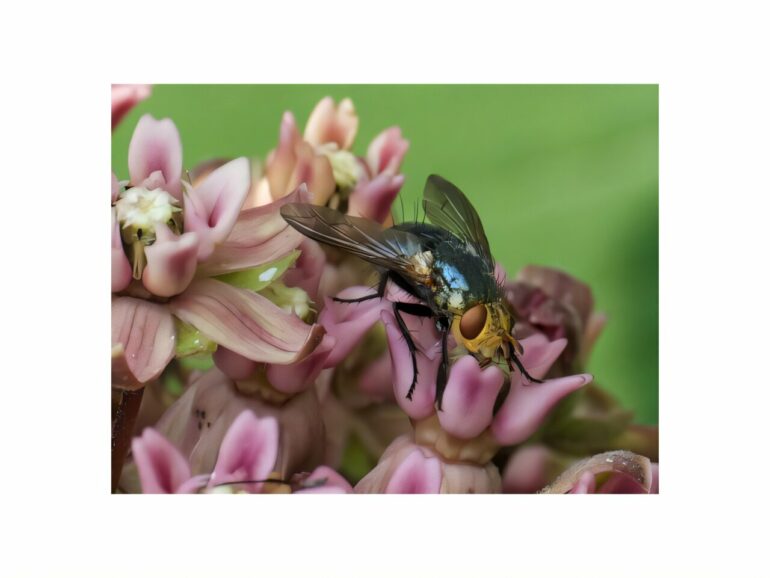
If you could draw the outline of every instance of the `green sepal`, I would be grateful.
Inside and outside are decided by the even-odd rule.
[[[214,278],[236,287],[258,292],[266,288],[283,275],[286,270],[294,264],[300,254],[300,250],[294,250],[282,258],[250,269],[217,276]]]
[[[175,317],[176,333],[176,343],[175,354],[177,358],[185,358],[196,355],[203,354],[211,354],[216,350],[217,344],[204,336],[192,325],[186,323]]]

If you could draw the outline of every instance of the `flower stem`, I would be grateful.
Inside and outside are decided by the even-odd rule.
[[[120,478],[125,458],[129,448],[134,427],[141,403],[144,387],[133,391],[122,390],[120,400],[112,426],[112,492],[115,492]]]

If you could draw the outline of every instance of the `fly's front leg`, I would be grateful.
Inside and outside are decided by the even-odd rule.
[[[386,285],[387,285],[389,272],[385,271],[381,276],[378,284],[377,291],[373,294],[367,295],[359,298],[351,299],[347,299],[335,297],[332,298],[333,301],[343,303],[357,303],[377,298],[381,299],[384,295]]]
[[[442,358],[438,368],[436,384],[436,397],[439,411],[442,411],[443,397],[448,378],[449,359],[448,352],[448,347],[447,343],[449,330],[451,323],[448,317],[441,317],[436,319],[436,326],[441,335],[441,352]]]
[[[412,361],[413,371],[413,378],[406,397],[411,400],[416,385],[418,373],[416,354],[417,348],[407,326],[404,321],[401,312],[407,313],[419,317],[433,317],[433,312],[429,307],[419,304],[400,302],[395,302],[393,305],[395,317],[399,328],[408,346]]]
[[[508,358],[509,364],[509,368],[512,370],[511,362],[516,365],[516,366],[524,377],[531,382],[538,383],[543,383],[542,380],[537,379],[531,376],[524,367],[520,360],[518,358],[512,346],[508,344],[509,357]]]

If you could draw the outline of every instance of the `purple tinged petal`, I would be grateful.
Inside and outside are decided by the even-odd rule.
[[[464,355],[451,368],[443,400],[443,411],[438,411],[438,417],[443,429],[455,436],[464,439],[471,439],[482,433],[492,422],[494,403],[506,377],[497,366],[490,366],[482,370],[474,356]]]
[[[180,236],[175,235],[165,224],[159,223],[156,227],[156,242],[145,248],[147,263],[142,277],[142,281],[146,289],[155,295],[162,297],[170,297],[181,293],[189,286],[196,272],[199,241],[198,235],[193,232],[187,232]]]
[[[440,492],[442,477],[441,464],[439,459],[434,457],[425,457],[419,449],[415,449],[397,466],[390,479],[386,488],[386,493],[393,494],[435,494]]]
[[[340,149],[347,150],[353,145],[358,128],[358,118],[351,100],[346,98],[341,101],[337,107],[331,97],[325,97],[316,105],[309,118],[304,133],[304,140],[315,146],[333,142],[337,144]]]
[[[127,113],[137,104],[151,95],[151,85],[147,84],[113,84],[111,88],[111,113],[112,117],[111,122],[113,131]]]
[[[399,172],[404,157],[409,147],[409,141],[403,139],[400,127],[389,127],[379,134],[370,144],[367,151],[367,162],[372,174],[377,175],[387,171],[394,175]]]
[[[300,251],[300,255],[292,268],[285,272],[282,278],[283,283],[289,287],[297,287],[303,289],[313,301],[318,301],[318,292],[321,279],[326,263],[326,254],[319,244],[312,240],[304,237],[298,247]]]
[[[213,360],[216,366],[229,378],[235,380],[243,380],[249,378],[259,368],[259,363],[251,360],[221,345],[219,345],[213,355]]]
[[[132,442],[132,454],[137,467],[143,493],[152,494],[162,494],[183,493],[179,490],[191,491],[193,488],[185,487],[191,478],[190,466],[179,450],[164,437],[152,428],[147,428],[140,437],[135,438]]]
[[[535,432],[550,411],[562,398],[590,382],[593,376],[587,374],[575,375],[546,381],[540,384],[533,383],[524,385],[518,373],[511,377],[511,389],[501,408],[496,415],[492,423],[492,432],[497,442],[503,445],[514,445],[522,442]]]
[[[502,478],[503,492],[508,493],[535,493],[546,485],[548,478],[548,467],[551,460],[551,450],[544,445],[539,444],[526,445],[517,449],[508,461],[504,469]]]
[[[372,180],[359,184],[349,197],[349,204],[348,215],[362,217],[382,223],[390,216],[391,208],[394,200],[404,183],[404,176],[384,173],[377,176]]]
[[[436,377],[441,357],[424,348],[416,353],[417,367],[417,380],[411,400],[406,397],[412,383],[414,372],[411,353],[396,322],[394,315],[388,310],[382,310],[381,319],[385,326],[391,357],[391,365],[394,382],[395,396],[398,404],[412,419],[421,419],[430,416],[434,411]],[[440,344],[435,328],[431,324],[419,330],[415,335],[418,348],[428,339],[435,338],[434,347]],[[405,318],[413,316],[404,316],[407,326],[415,322]]]
[[[321,342],[324,331],[320,325],[307,325],[294,315],[286,312],[261,295],[212,279],[198,279],[193,282],[184,293],[172,300],[169,305],[173,314],[194,327],[209,339],[255,361],[287,364],[303,359]]]
[[[185,231],[199,233],[200,243],[198,256],[199,262],[210,258],[215,246],[225,241],[233,228],[251,186],[250,167],[248,159],[242,157],[229,162],[213,171],[198,186],[189,188],[185,200]]]
[[[136,186],[141,184],[156,171],[160,171],[165,181],[164,189],[178,199],[181,199],[182,147],[180,136],[175,124],[169,119],[158,120],[147,114],[141,117],[135,129],[129,146],[128,161],[131,183]]]
[[[359,380],[358,389],[376,401],[394,401],[393,380],[391,364],[391,357],[389,351],[385,351],[380,356],[364,368]]]
[[[293,493],[302,494],[315,494],[340,493],[349,494],[353,493],[353,489],[349,482],[338,473],[332,469],[326,466],[319,466],[303,481],[303,486],[308,486]],[[313,486],[314,483],[321,483],[323,480],[323,484],[317,486]]]
[[[293,364],[283,365],[269,364],[266,371],[267,378],[271,385],[278,390],[288,394],[296,394],[309,388],[313,383],[320,373],[335,344],[335,338],[329,335],[325,335],[316,349],[302,361]]]
[[[227,482],[265,479],[275,466],[278,453],[278,445],[279,429],[277,420],[272,417],[257,418],[251,410],[245,410],[235,419],[223,438],[214,470],[211,479],[211,486]],[[248,484],[250,491],[258,491],[262,484]]]
[[[112,345],[121,344],[125,352],[125,359],[131,371],[139,382],[144,383],[159,376],[173,356],[175,344],[175,329],[171,314],[165,306],[130,297],[119,297],[112,300]]]
[[[116,218],[115,209],[112,209],[112,228],[111,251],[111,291],[115,293],[119,292],[126,288],[130,283],[132,278],[132,269],[129,261],[124,251],[122,244],[119,224]]]

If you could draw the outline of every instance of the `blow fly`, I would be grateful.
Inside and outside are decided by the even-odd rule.
[[[423,209],[430,223],[404,222],[383,230],[375,221],[345,215],[329,208],[303,203],[286,204],[281,209],[282,217],[294,228],[308,237],[359,257],[375,266],[381,274],[376,293],[356,299],[335,299],[351,303],[383,297],[389,279],[422,303],[393,302],[394,317],[412,356],[413,379],[406,397],[411,400],[417,381],[416,347],[401,314],[431,318],[442,338],[442,357],[436,381],[436,398],[440,409],[448,375],[449,358],[447,348],[447,338],[450,331],[457,342],[483,364],[503,359],[511,372],[516,367],[529,381],[540,382],[528,374],[517,356],[524,352],[512,333],[514,321],[506,302],[503,289],[495,275],[495,263],[479,216],[465,195],[451,183],[436,174],[427,179],[423,195]]]

